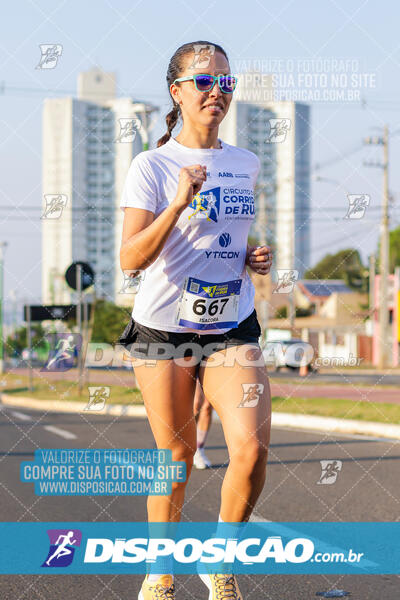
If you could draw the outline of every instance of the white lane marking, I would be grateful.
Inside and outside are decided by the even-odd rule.
[[[50,432],[60,436],[66,439],[76,439],[77,437],[76,435],[68,431],[61,429],[58,428],[54,426],[48,425],[49,426],[44,426],[44,429]]]
[[[32,419],[30,416],[20,412],[16,411],[11,411],[11,414],[15,417],[21,420],[27,421],[31,421]]]

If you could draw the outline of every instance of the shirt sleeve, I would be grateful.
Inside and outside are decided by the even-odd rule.
[[[123,190],[120,203],[121,211],[126,207],[141,208],[155,213],[157,205],[157,188],[156,179],[154,174],[146,159],[140,153],[132,161],[128,171]]]

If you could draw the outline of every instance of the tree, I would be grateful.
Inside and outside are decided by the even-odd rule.
[[[304,272],[303,279],[340,279],[344,280],[348,287],[355,291],[364,292],[368,291],[368,271],[364,266],[362,262],[358,251],[351,248],[338,251],[336,254],[328,254],[312,268]]]
[[[28,347],[27,330],[27,326],[21,326],[16,330],[14,334],[7,337],[5,349],[6,354],[11,357],[20,356],[23,350]],[[32,345],[32,349],[36,350],[39,355],[48,352],[49,345],[45,337],[46,333],[41,323],[31,324]]]
[[[296,307],[295,310],[295,315],[297,318],[302,317],[306,317],[312,315],[314,311],[312,307],[308,308]],[[283,306],[277,308],[274,318],[278,319],[281,318],[286,318],[288,317],[288,313],[287,306],[285,305],[281,305]]]
[[[389,268],[391,273],[394,273],[395,267],[400,266],[400,226],[393,230],[389,232]]]
[[[101,299],[97,299],[95,307],[93,330],[90,342],[99,342],[111,344],[115,344],[122,333],[130,318],[131,309],[119,306],[111,302]],[[70,329],[76,326],[76,320],[70,320],[66,323]]]
[[[400,226],[395,229],[389,232],[389,272],[394,274],[395,267],[400,266]],[[376,263],[376,268],[379,273],[380,269],[380,241],[379,239],[378,244]]]

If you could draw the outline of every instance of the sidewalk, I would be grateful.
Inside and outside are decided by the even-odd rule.
[[[272,412],[272,427],[285,427],[330,433],[336,433],[359,434],[396,440],[400,440],[400,425],[396,425],[336,418],[278,412]],[[130,405],[106,404],[103,411],[84,411],[86,403],[61,401],[57,400],[38,400],[27,397],[17,397],[3,392],[0,396],[0,405],[14,408],[53,412],[78,413],[103,416],[107,415],[143,418],[147,418],[144,405]],[[218,421],[218,417],[214,410],[212,419]]]
[[[335,383],[329,383],[310,381],[298,379],[292,382],[280,382],[276,379],[270,378],[270,382],[271,392],[273,396],[284,396],[288,397],[295,396],[304,396],[317,398],[322,397],[343,399],[350,400],[383,403],[400,404],[400,392],[398,388],[380,388],[373,385],[364,385],[359,387],[355,384],[342,385]]]

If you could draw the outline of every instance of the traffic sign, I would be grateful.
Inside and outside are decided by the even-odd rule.
[[[77,266],[81,264],[81,289],[84,290],[94,284],[95,277],[94,272],[92,268],[88,263],[80,261],[76,261],[69,266],[65,274],[65,278],[67,283],[72,289],[76,290],[78,289],[77,272]]]
[[[65,320],[72,319],[76,320],[76,314],[77,306],[72,304],[70,305],[30,305],[31,313],[30,321],[57,320]],[[28,322],[28,311],[29,305],[24,305],[24,320]],[[91,310],[92,304],[87,304],[88,310],[88,319],[90,319]]]

